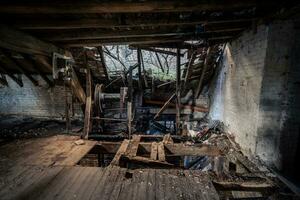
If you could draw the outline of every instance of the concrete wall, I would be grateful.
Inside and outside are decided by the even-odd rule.
[[[299,30],[296,29],[296,22],[290,21],[280,21],[267,25],[260,25],[255,32],[252,30],[246,31],[238,38],[229,44],[227,44],[225,51],[211,90],[211,100],[210,117],[224,122],[230,132],[234,134],[237,141],[246,153],[258,155],[259,157],[271,166],[276,166],[277,169],[282,170],[287,174],[295,169],[296,154],[298,149],[300,118],[299,93],[300,62],[299,39]]]
[[[21,77],[25,86],[21,87],[8,77],[7,76],[7,80],[9,85],[8,87],[0,87],[0,114],[9,114],[26,115],[39,117],[62,118],[65,114],[65,92],[63,86],[56,86],[52,88],[48,88],[48,86],[39,76],[35,77],[39,82],[40,86],[35,86],[24,76]],[[77,104],[75,107],[77,117],[81,112]]]

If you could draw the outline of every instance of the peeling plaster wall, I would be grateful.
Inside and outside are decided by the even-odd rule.
[[[300,111],[300,88],[299,84],[300,74],[300,46],[299,31],[296,27],[297,22],[293,21],[280,21],[267,25],[260,25],[255,32],[252,30],[244,32],[241,36],[227,45],[213,85],[210,89],[211,101],[210,113],[209,114],[211,118],[223,121],[229,131],[235,135],[236,140],[247,154],[252,155],[257,155],[270,166],[274,166],[288,175],[294,175],[297,169],[296,160],[297,153],[300,153],[298,145],[299,141]]]

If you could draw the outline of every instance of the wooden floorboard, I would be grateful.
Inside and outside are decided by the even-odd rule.
[[[45,138],[26,140],[1,146],[0,151],[0,200],[17,199],[28,199],[32,200],[36,199],[45,200],[61,199],[120,200],[137,200],[144,199],[148,200],[165,199],[218,199],[218,195],[211,182],[206,175],[200,172],[196,172],[173,169],[128,169],[117,166],[111,165],[105,168],[95,167],[85,167],[76,165],[81,158],[97,143],[93,141],[85,141],[85,145],[76,145],[74,142],[80,138],[76,136],[68,136],[64,135]],[[134,156],[137,149],[135,148],[131,155]],[[126,151],[128,145],[122,150]]]

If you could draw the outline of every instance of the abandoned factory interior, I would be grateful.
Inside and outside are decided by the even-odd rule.
[[[0,0],[0,200],[70,199],[87,200],[227,200],[231,199],[246,200],[289,200],[300,199],[300,133],[300,1],[251,0],[87,0]]]

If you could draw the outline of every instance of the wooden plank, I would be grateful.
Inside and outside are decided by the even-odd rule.
[[[82,137],[84,138],[88,138],[89,132],[91,131],[92,125],[92,121],[91,117],[92,113],[92,83],[91,72],[89,68],[87,68],[86,81],[86,100],[84,124],[83,134]]]
[[[127,150],[129,144],[129,140],[125,139],[122,143],[118,151],[115,155],[113,159],[110,164],[110,165],[115,166],[113,165],[118,166],[119,166],[120,162],[120,159],[123,154],[125,154],[125,153]]]
[[[214,180],[214,185],[221,190],[228,190],[247,191],[262,191],[274,189],[274,185],[268,182],[264,182],[246,181],[242,182],[238,181],[233,182],[231,181],[218,181]]]
[[[85,144],[81,145],[77,145],[74,147],[72,149],[66,156],[65,159],[59,160],[57,160],[54,164],[54,166],[73,166],[77,164],[82,158],[83,157],[95,146],[97,142],[95,141],[85,141]]]
[[[150,159],[155,160],[159,159],[158,158],[158,143],[157,142],[153,142],[151,146],[151,150]]]
[[[139,48],[137,49],[137,53],[138,69],[138,82],[139,90],[141,91],[143,90],[142,77],[142,60],[141,49]]]
[[[137,135],[133,135],[133,139],[131,140],[130,141],[129,149],[127,149],[126,155],[130,157],[135,157],[137,154],[138,149],[140,140],[141,138],[141,136]]]
[[[158,160],[164,162],[166,161],[165,156],[164,143],[163,142],[159,142],[158,145],[157,150],[158,148]]]

